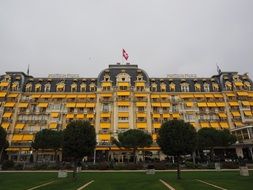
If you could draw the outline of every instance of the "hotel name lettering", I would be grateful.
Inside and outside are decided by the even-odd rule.
[[[167,78],[197,78],[197,75],[195,74],[167,74]]]
[[[49,73],[48,78],[79,78],[79,75],[77,74],[50,74]]]

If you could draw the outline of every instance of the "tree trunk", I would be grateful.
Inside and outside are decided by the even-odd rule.
[[[193,161],[194,167],[196,164],[196,151],[194,150],[192,154]]]
[[[0,155],[0,164],[2,160],[2,156],[4,148],[5,147],[1,148]]]
[[[181,156],[177,155],[177,179],[181,179],[181,176],[180,173],[181,175],[180,170],[180,157]]]
[[[76,179],[77,177],[77,160],[74,160],[73,174],[73,179]]]
[[[136,163],[136,148],[134,148],[133,150],[134,160],[135,165]]]
[[[213,157],[214,151],[213,146],[210,150],[210,162],[213,162]]]

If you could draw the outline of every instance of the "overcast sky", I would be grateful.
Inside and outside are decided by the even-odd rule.
[[[189,73],[208,77],[216,73],[216,63],[224,71],[238,71],[242,74],[248,71],[253,78],[253,0],[140,0],[62,0],[0,0],[0,74],[10,71],[22,71],[26,72],[28,63],[30,66],[30,74],[37,77],[46,76],[50,73],[75,74],[86,77],[97,77],[100,71],[109,65],[122,61],[122,47],[128,52],[130,64],[137,64],[152,77],[164,77],[168,74],[174,74],[179,73],[184,74]]]

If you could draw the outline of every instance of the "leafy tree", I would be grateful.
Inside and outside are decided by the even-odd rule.
[[[56,160],[56,155],[58,150],[61,148],[62,148],[63,138],[62,131],[57,131],[49,129],[44,129],[36,133],[35,138],[32,144],[32,146],[35,150],[42,149],[42,150],[47,149],[53,149],[55,153],[55,158]]]
[[[87,156],[92,154],[95,148],[96,144],[96,137],[95,128],[87,121],[77,120],[69,123],[66,128],[63,132],[63,153],[64,159],[73,161],[74,162],[73,175],[74,179],[76,177],[77,165],[77,163],[81,161],[85,155],[86,156]]]
[[[119,147],[123,147],[129,149],[130,149],[133,151],[134,159],[135,164],[136,162],[136,154],[137,148],[142,148],[151,146],[152,142],[152,138],[150,134],[144,132],[144,131],[136,129],[130,129],[118,135],[118,141],[115,139],[113,139],[113,143],[117,145]]]
[[[203,150],[204,149],[209,149],[210,151],[210,160],[213,161],[214,149],[214,147],[219,146],[228,146],[234,143],[235,143],[236,139],[235,136],[230,133],[228,129],[218,130],[214,128],[203,128],[198,131],[198,148]]]
[[[7,140],[6,141],[7,134],[6,130],[4,128],[0,127],[0,163],[2,159],[2,155],[5,149],[8,148],[9,144]]]
[[[196,147],[197,139],[196,140],[197,134],[195,129],[190,123],[186,123],[182,120],[171,120],[162,124],[162,125],[158,133],[158,137],[157,142],[161,149],[164,154],[177,157],[176,158],[177,164],[177,178],[179,179],[181,178],[180,173],[180,167],[179,163],[180,159],[180,155],[191,154],[195,148]]]

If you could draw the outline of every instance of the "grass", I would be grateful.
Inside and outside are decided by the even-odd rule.
[[[177,190],[192,190],[196,189],[215,190],[216,188],[207,185],[195,180],[198,179],[220,186],[227,189],[236,190],[245,190],[252,189],[253,183],[253,174],[252,170],[249,177],[243,177],[239,175],[239,171],[219,172],[214,171],[202,172],[197,171],[195,172],[182,172],[182,180],[176,180],[176,172],[158,172],[154,175],[147,175],[143,172],[119,173],[121,172],[111,173],[98,172],[96,173],[79,173],[76,181],[73,181],[71,173],[68,178],[62,179],[57,179],[57,173],[24,173],[20,172],[10,173],[0,173],[0,190],[24,190],[53,180],[57,180],[49,185],[37,189],[42,190],[59,190],[57,189],[75,190],[91,180],[96,180],[84,190],[135,190],[145,189],[146,190],[164,190],[168,189],[158,180],[161,179],[167,182]]]

